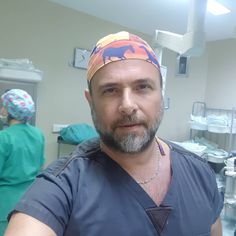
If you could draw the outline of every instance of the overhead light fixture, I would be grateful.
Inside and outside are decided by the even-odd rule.
[[[216,15],[220,15],[227,14],[232,11],[230,11],[230,10],[221,4],[214,0],[208,0],[207,7],[207,9],[211,14]]]

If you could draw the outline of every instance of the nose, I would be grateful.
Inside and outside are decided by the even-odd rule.
[[[135,113],[137,111],[138,107],[136,102],[135,99],[134,95],[130,92],[132,91],[127,90],[123,92],[120,104],[119,105],[119,112],[125,115],[131,115]]]

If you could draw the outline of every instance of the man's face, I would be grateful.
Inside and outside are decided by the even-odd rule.
[[[132,59],[134,60],[124,60],[115,62],[108,64],[96,72],[92,80],[91,89],[92,93],[90,94],[86,90],[86,97],[90,104],[93,121],[102,141],[107,147],[120,152],[133,154],[145,150],[153,139],[162,119],[163,113],[163,103],[160,84],[160,74],[158,71],[152,64],[142,60]]]

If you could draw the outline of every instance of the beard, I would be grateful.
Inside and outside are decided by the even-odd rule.
[[[110,148],[121,153],[134,154],[142,152],[148,148],[154,138],[162,120],[164,112],[164,106],[162,101],[160,109],[157,115],[153,124],[149,125],[146,120],[140,119],[135,115],[127,115],[123,116],[118,120],[117,120],[111,125],[111,129],[109,132],[106,128],[104,124],[98,116],[93,107],[91,107],[91,112],[94,125],[97,131],[98,132],[103,143]],[[143,126],[144,130],[142,134],[133,133],[128,131],[127,134],[120,134],[116,132],[116,128],[123,125],[135,124],[136,123]]]

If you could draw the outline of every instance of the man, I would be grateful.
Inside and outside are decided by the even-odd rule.
[[[90,106],[94,124],[100,136],[100,139],[91,140],[77,147],[76,151],[67,159],[58,161],[50,166],[43,174],[39,175],[35,183],[18,204],[11,216],[10,225],[5,236],[31,235],[38,236],[72,235],[91,236],[132,236],[150,236],[154,235],[171,236],[186,236],[205,235],[218,236],[222,235],[219,216],[222,208],[222,200],[217,188],[214,174],[205,161],[181,148],[155,137],[163,115],[162,81],[159,64],[154,53],[148,44],[139,37],[127,32],[120,32],[113,35],[109,35],[99,40],[91,55],[89,63],[87,77],[89,89],[84,92]]]
[[[11,89],[3,94],[1,98],[3,105],[0,112],[1,116],[6,118],[8,127],[1,131],[0,132],[0,235],[2,236],[7,225],[7,216],[13,209],[17,202],[35,178],[38,173],[41,169],[44,161],[44,137],[42,133],[39,129],[28,124],[35,111],[35,105],[30,95],[26,91],[19,89]]]

